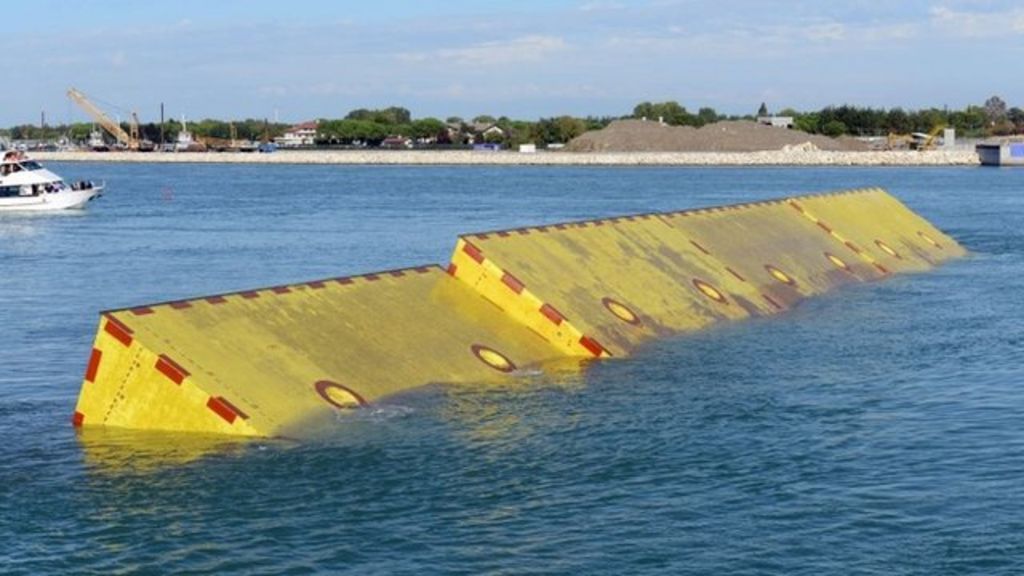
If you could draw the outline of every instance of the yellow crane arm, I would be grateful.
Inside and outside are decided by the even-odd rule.
[[[925,147],[928,149],[934,148],[937,143],[938,136],[944,131],[947,126],[943,122],[935,125],[928,135],[928,137],[925,143]]]
[[[69,88],[67,95],[120,143],[131,148],[136,144],[127,132],[123,130],[120,125],[112,120],[97,107],[81,92],[73,88]]]

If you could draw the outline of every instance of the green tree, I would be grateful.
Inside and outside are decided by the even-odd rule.
[[[489,143],[495,143],[499,144],[504,143],[506,137],[504,133],[496,131],[492,131],[484,134],[483,137],[484,142]]]
[[[388,125],[392,125],[407,124],[411,122],[411,113],[406,108],[393,106],[387,108],[370,110],[363,108],[350,111],[345,118],[349,120],[368,121]]]
[[[565,143],[587,131],[587,123],[582,119],[569,116],[563,116],[554,118],[541,118],[533,127],[531,138],[534,142],[546,144],[557,143]]]
[[[969,106],[963,110],[953,112],[949,114],[949,125],[955,128],[959,134],[968,137],[979,137],[984,135],[987,124],[985,112],[983,108],[979,106]]]
[[[632,117],[638,119],[645,119],[651,117],[653,113],[653,109],[654,105],[650,102],[646,101],[638,104],[634,107]]]
[[[410,136],[417,139],[439,138],[442,133],[447,133],[447,128],[445,123],[435,118],[426,118],[413,121],[411,125]]]
[[[584,120],[587,130],[599,130],[605,128],[613,121],[619,118],[609,116],[601,117],[588,116]]]
[[[1024,133],[1024,110],[1018,107],[1009,108],[1007,119],[1013,124],[1015,133]]]
[[[567,142],[585,133],[587,129],[586,124],[583,120],[569,116],[560,116],[555,120],[559,141],[563,142]]]
[[[633,118],[645,118],[649,120],[655,120],[660,119],[664,122],[671,125],[699,125],[699,120],[676,101],[669,101],[660,103],[643,102],[634,107],[633,114]]]
[[[69,137],[74,141],[78,142],[87,140],[92,129],[92,125],[85,123],[75,123],[70,126],[67,132]]]
[[[986,118],[991,126],[1005,120],[1007,116],[1007,104],[998,96],[992,96],[984,102],[984,107]]]
[[[831,137],[837,137],[846,134],[847,130],[847,126],[842,122],[838,120],[830,120],[822,127],[822,133]]]
[[[884,126],[888,133],[902,134],[906,134],[912,131],[913,126],[910,116],[901,108],[896,107],[888,111],[884,122]]]
[[[719,118],[719,116],[713,108],[707,107],[703,107],[698,110],[697,117],[699,125],[704,125],[717,122]]]
[[[510,120],[506,123],[499,123],[506,132],[506,143],[511,147],[515,147],[521,144],[530,143],[534,143],[533,132],[534,123],[528,121],[514,120]]]
[[[757,115],[759,117],[764,117],[769,115],[769,112],[765,102],[762,102],[758,110]]]

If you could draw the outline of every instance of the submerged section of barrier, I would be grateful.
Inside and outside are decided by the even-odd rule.
[[[700,329],[719,322],[780,313],[803,300],[847,284],[879,280],[896,273],[922,271],[965,254],[963,247],[881,189],[860,190],[686,211],[637,215],[462,235],[446,268],[428,266],[280,286],[103,312],[72,421],[78,425],[266,436],[296,435],[335,418],[337,411],[360,407],[386,396],[432,383],[495,382],[511,377],[520,369],[560,358],[592,359],[627,355],[646,340]]]

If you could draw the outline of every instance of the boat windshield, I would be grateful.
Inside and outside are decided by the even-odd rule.
[[[21,166],[26,170],[30,171],[39,170],[43,168],[38,162],[29,160],[31,161],[25,161],[21,162]]]

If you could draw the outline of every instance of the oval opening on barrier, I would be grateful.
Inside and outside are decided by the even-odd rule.
[[[771,265],[765,265],[765,269],[769,272],[769,274],[777,280],[785,284],[792,286],[796,284],[795,280],[787,274],[779,269]]]
[[[838,268],[846,272],[852,273],[852,271],[848,264],[843,261],[842,259],[835,255],[828,252],[823,253],[827,259],[834,265]]]
[[[609,297],[602,298],[602,303],[609,312],[621,320],[633,325],[640,325],[641,321],[637,315],[631,308],[620,302]]]
[[[693,284],[699,291],[707,297],[722,304],[728,304],[728,300],[720,291],[710,284],[700,279],[694,279]]]
[[[943,246],[931,237],[923,232],[918,230],[917,234],[923,239],[931,245],[937,249],[942,250]]]
[[[364,407],[367,403],[363,397],[353,390],[341,384],[327,380],[321,380],[315,383],[315,390],[326,402],[339,409],[352,409]]]
[[[875,244],[883,251],[893,257],[898,259],[902,259],[902,257],[897,251],[887,244],[881,240],[876,239]]]
[[[471,350],[476,357],[482,362],[493,369],[505,373],[510,373],[516,369],[515,364],[507,357],[494,349],[478,344],[471,345]]]

